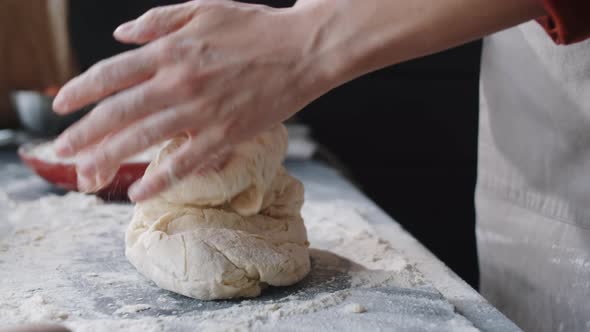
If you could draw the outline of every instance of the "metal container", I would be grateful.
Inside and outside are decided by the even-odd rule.
[[[63,116],[54,113],[52,108],[53,98],[36,91],[14,91],[11,95],[11,100],[21,122],[24,128],[29,132],[37,136],[44,137],[51,137],[56,136],[91,110],[93,107],[88,107],[71,114]]]

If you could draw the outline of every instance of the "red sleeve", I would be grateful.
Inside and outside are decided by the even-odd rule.
[[[544,28],[557,44],[569,44],[579,42],[584,40],[590,38],[590,0],[542,0],[547,16],[536,19]]]

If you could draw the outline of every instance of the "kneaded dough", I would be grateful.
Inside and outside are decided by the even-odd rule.
[[[284,286],[294,284],[306,276],[310,269],[307,234],[300,212],[303,201],[303,187],[300,182],[288,174],[282,164],[287,148],[287,134],[284,125],[279,125],[236,147],[222,169],[202,175],[192,175],[175,184],[172,188],[153,199],[136,205],[134,215],[126,233],[126,256],[139,272],[156,283],[159,287],[194,298],[206,300],[258,296],[265,285]],[[168,143],[146,170],[147,175],[183,144],[184,139],[177,138]]]

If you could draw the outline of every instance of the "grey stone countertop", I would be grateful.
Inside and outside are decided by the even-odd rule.
[[[198,301],[160,289],[139,275],[127,261],[122,250],[106,252],[104,248],[124,247],[124,224],[110,232],[100,232],[100,238],[88,234],[87,243],[99,242],[105,244],[76,248],[76,256],[84,259],[72,259],[72,268],[62,263],[58,268],[48,269],[44,265],[22,264],[22,259],[11,257],[10,229],[0,210],[0,248],[5,241],[5,249],[0,251],[0,327],[17,323],[18,304],[9,300],[20,299],[21,291],[53,295],[67,307],[72,302],[71,315],[61,323],[75,330],[83,331],[150,330],[150,324],[155,324],[154,330],[182,331],[205,330],[344,331],[373,331],[377,330],[414,331],[520,331],[517,327],[450,270],[389,216],[380,209],[336,170],[316,161],[287,161],[287,169],[304,183],[306,190],[306,201],[318,208],[324,202],[345,202],[347,206],[363,208],[363,217],[381,238],[391,244],[408,263],[407,273],[420,275],[423,281],[417,284],[402,284],[390,283],[354,288],[345,270],[331,268],[325,259],[331,248],[320,239],[315,240],[321,250],[312,249],[312,273],[298,284],[288,287],[267,289],[260,298],[245,300],[215,301]],[[20,162],[14,151],[4,149],[0,154],[0,190],[14,202],[34,201],[49,195],[62,196],[64,192],[51,186],[36,176]],[[263,310],[277,311],[276,315],[261,316],[260,320],[231,320],[231,315],[239,310],[244,317],[245,308],[251,308],[254,317]],[[38,285],[33,277],[22,278],[18,275],[48,275],[68,280]],[[366,313],[341,315],[347,305],[359,305],[368,309]],[[131,277],[103,283],[99,282],[102,272]],[[290,302],[305,303],[318,306],[313,310],[303,310]],[[343,291],[348,290],[345,297],[325,297]],[[224,316],[233,324],[229,326],[222,324]],[[285,308],[298,309],[287,312]]]

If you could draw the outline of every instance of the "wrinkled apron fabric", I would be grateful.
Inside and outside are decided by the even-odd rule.
[[[478,181],[476,195],[478,248],[480,260],[482,294],[525,331],[590,331],[590,41],[567,46],[556,46],[537,23],[530,22],[494,35],[484,40],[480,94],[480,123]]]

